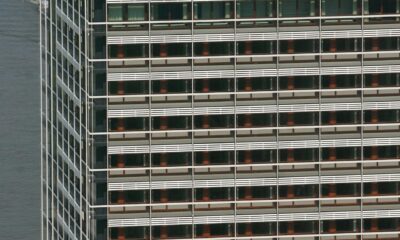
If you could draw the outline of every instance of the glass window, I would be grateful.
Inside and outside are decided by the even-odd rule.
[[[341,15],[353,15],[357,14],[357,0],[322,0],[322,15],[330,16]]]
[[[315,1],[313,0],[280,0],[280,16],[283,17],[301,17],[314,16],[315,14]]]
[[[237,17],[240,18],[255,18],[272,17],[273,15],[273,11],[272,13],[273,7],[273,2],[269,0],[241,0],[237,2]]]
[[[248,0],[244,1],[238,1],[237,6],[237,17],[240,18],[250,18],[254,16],[254,1],[250,0],[251,1]]]
[[[368,0],[368,4],[364,4],[364,7],[367,14],[393,14],[397,12],[399,7],[396,0]]]
[[[184,20],[188,19],[188,14],[189,10],[188,5],[187,3],[156,3],[152,5],[152,19],[155,20]]]
[[[230,2],[200,2],[194,4],[195,12],[194,11],[195,19],[218,19],[231,18],[231,13],[232,11]]]
[[[111,21],[123,21],[123,9],[122,5],[110,5],[108,11],[108,20]]]
[[[128,21],[140,21],[145,20],[145,6],[143,5],[128,5],[128,12],[127,10],[128,15],[127,17]]]

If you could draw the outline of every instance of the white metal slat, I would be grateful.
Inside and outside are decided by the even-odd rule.
[[[372,218],[395,218],[400,216],[400,210],[374,210],[370,211],[352,211],[330,212],[297,213],[266,214],[239,215],[233,216],[234,215],[210,216],[203,216],[187,217],[179,216],[175,217],[153,218],[152,219],[146,218],[120,219],[108,219],[108,227],[146,226],[150,225],[155,226],[175,225],[206,224],[231,223],[235,222],[240,223],[260,222],[293,221],[302,221],[325,220],[347,219]]]
[[[130,81],[149,80],[149,77],[154,80],[183,79],[188,79],[192,78],[199,79],[224,78],[239,77],[271,77],[276,76],[276,69],[254,69],[250,70],[237,70],[235,75],[233,70],[211,71],[194,71],[193,73],[189,71],[185,72],[153,72],[150,77],[148,73],[109,73],[107,76],[107,81]],[[294,76],[317,75],[319,74],[324,75],[338,75],[361,74],[361,67],[356,66],[354,67],[325,67],[320,69],[318,68],[295,68],[279,69],[279,76]],[[363,73],[395,73],[400,72],[400,65],[390,65],[386,66],[364,66]]]
[[[225,151],[237,149],[238,150],[274,149],[278,145],[279,149],[285,149],[292,148],[297,149],[304,148],[327,147],[355,147],[361,145],[361,139],[333,139],[331,140],[320,140],[292,141],[270,142],[252,142],[236,143],[236,149],[234,143],[223,143],[201,144],[193,144],[195,145],[187,144],[165,145],[155,145],[151,146],[152,152],[156,153],[165,152],[181,152],[196,151],[194,152],[203,151]],[[146,146],[108,146],[108,153],[111,154],[143,153],[148,153],[150,147]],[[375,146],[400,145],[400,138],[371,138],[363,140],[363,146]]]
[[[155,181],[150,184],[149,182],[130,182],[116,183],[114,182],[108,183],[108,191],[137,190],[149,189],[151,184],[151,189],[174,189],[197,188],[211,188],[253,186],[276,186],[276,184],[283,186],[288,185],[301,185],[324,184],[347,183],[374,182],[395,182],[400,181],[400,174],[371,174],[369,175],[364,175],[363,178],[359,175],[348,175],[326,176],[313,176],[293,177],[271,178],[231,179],[220,179],[198,180],[190,181],[192,180],[160,181]]]
[[[183,35],[153,35],[150,39],[151,43],[164,43],[199,42],[216,42],[231,41],[235,40],[234,34],[202,34],[190,35],[187,34]],[[278,39],[276,33],[236,33],[236,41],[261,41],[281,39],[282,40],[307,39],[320,39],[319,31],[298,31],[294,32],[280,32]],[[400,36],[400,29],[379,29],[377,30],[357,30],[321,31],[321,39],[355,38],[367,37],[391,37]],[[149,36],[142,35],[144,36],[109,36],[107,39],[107,44],[111,45],[116,44],[132,44],[149,43]]]
[[[235,111],[233,107],[202,107],[198,108],[176,108],[154,109],[151,110],[151,116],[180,116],[203,115],[214,115],[233,114]],[[329,103],[325,104],[306,104],[284,105],[279,105],[279,112],[304,112],[327,111],[350,111],[361,110],[361,103]],[[123,109],[119,110],[114,109],[108,110],[107,115],[110,118],[133,117],[149,117],[149,109]],[[276,113],[277,105],[265,105],[263,106],[236,106],[236,114],[246,114],[269,113]],[[364,110],[382,109],[400,109],[400,101],[395,101],[393,102],[364,102],[363,107]]]

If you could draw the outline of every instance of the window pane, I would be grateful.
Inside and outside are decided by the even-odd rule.
[[[281,0],[280,2],[280,6],[281,16],[284,17],[305,17],[314,15],[314,1],[310,0]]]
[[[352,0],[354,1],[348,0],[340,0],[340,14],[343,15],[352,15],[353,13],[353,6],[355,5],[356,1]]]
[[[152,6],[152,18],[155,20],[180,20],[187,19],[188,15],[188,10],[189,12],[188,5],[185,3],[154,3]]]
[[[122,9],[122,5],[110,5],[108,11],[108,20],[111,21],[122,21],[123,19]]]
[[[340,15],[352,15],[353,13],[353,7],[356,3],[356,1],[354,0],[325,0],[325,4],[323,1],[323,6],[325,14],[325,15],[329,16]]]
[[[311,11],[311,7],[310,0],[298,0],[298,4],[297,9],[298,7],[298,11],[297,15],[300,16],[310,16],[311,14],[310,9]]]
[[[217,19],[230,18],[231,16],[231,3],[229,2],[202,2],[198,3],[195,3],[194,7],[195,9],[195,19]]]
[[[145,6],[143,5],[128,5],[128,21],[138,21],[145,20]]]
[[[213,17],[211,18],[218,19],[224,18],[224,3],[222,2],[213,2],[213,7],[212,11]]]
[[[283,17],[287,17],[296,16],[296,0],[281,0],[281,4],[280,9],[282,18]]]
[[[338,15],[339,11],[338,7],[339,5],[339,0],[325,0],[325,14],[328,16]]]
[[[238,2],[238,9],[239,15],[238,13],[238,18],[249,18],[253,17],[253,1],[251,0],[245,0],[247,1],[242,1]]]
[[[260,18],[261,17],[272,17],[272,1],[268,1],[270,0],[266,1],[256,1],[256,17]]]

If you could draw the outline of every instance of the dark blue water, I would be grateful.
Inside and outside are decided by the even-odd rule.
[[[0,240],[35,240],[40,238],[40,118],[39,111],[40,103],[39,98],[40,94],[39,77],[39,40],[38,13],[37,6],[25,0],[0,0]]]

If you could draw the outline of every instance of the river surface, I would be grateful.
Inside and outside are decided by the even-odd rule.
[[[36,240],[40,238],[40,113],[39,58],[39,33],[38,18],[39,14],[37,6],[26,0],[0,0],[0,240]]]

